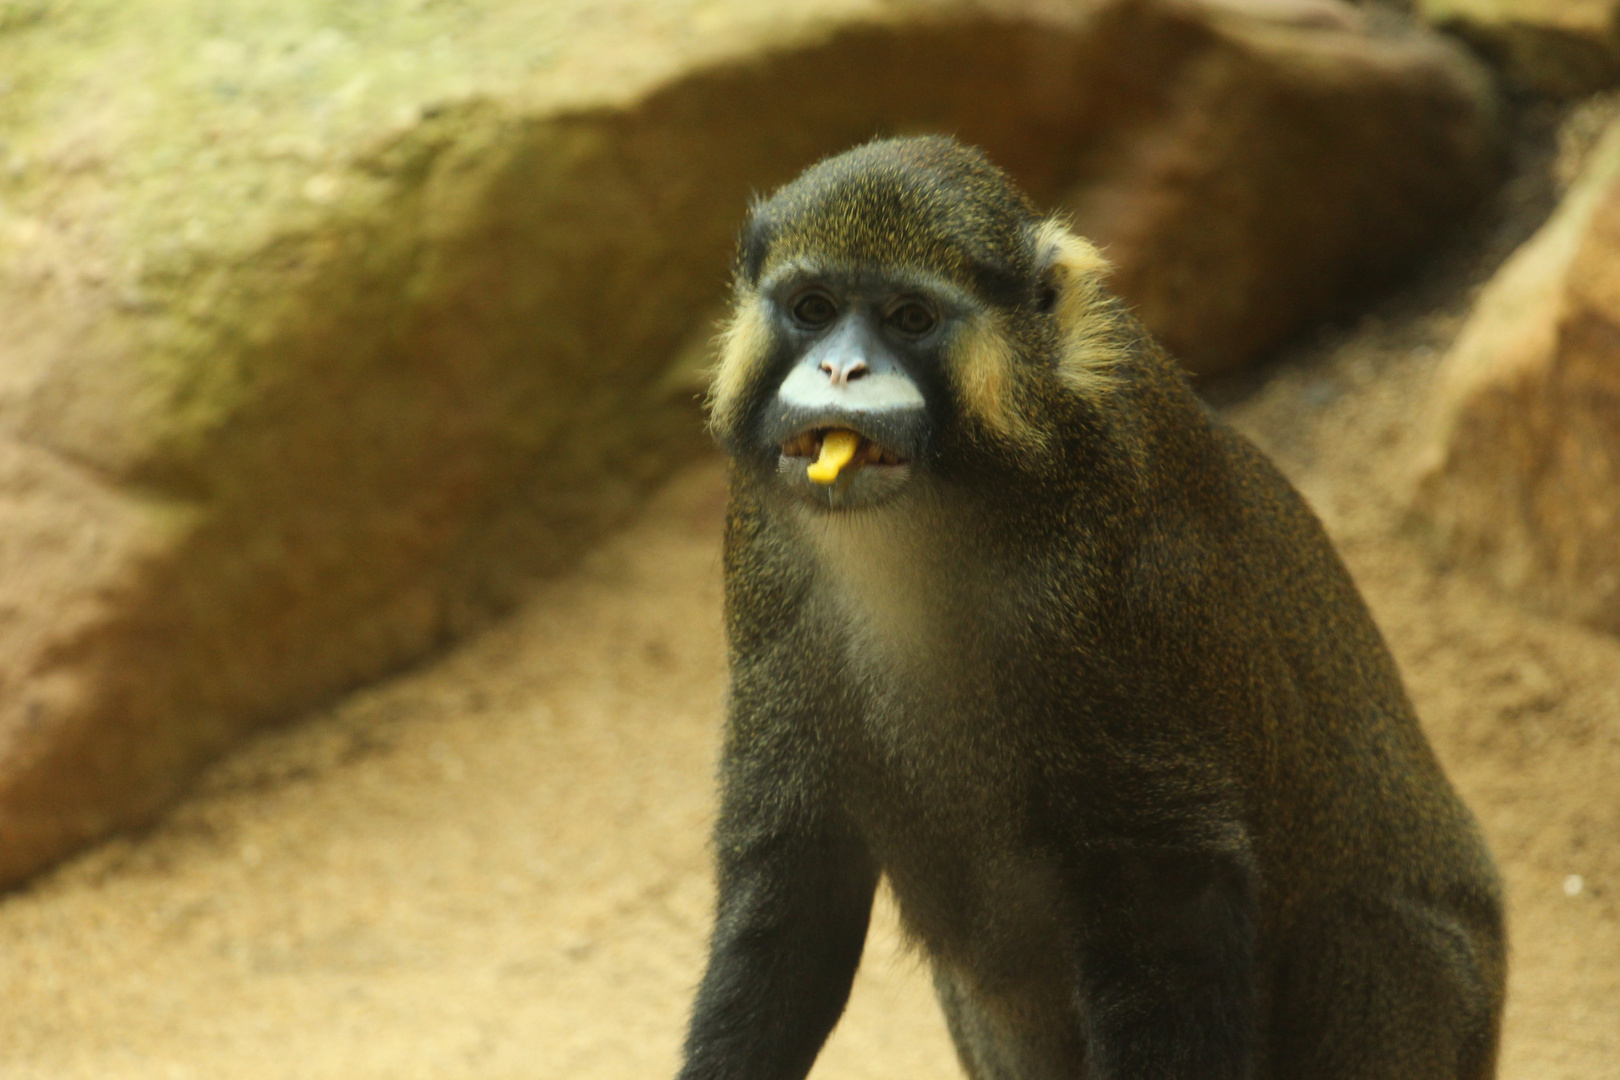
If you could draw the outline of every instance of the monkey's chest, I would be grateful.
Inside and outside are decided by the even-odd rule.
[[[851,588],[834,593],[833,633],[842,640],[857,709],[855,745],[846,747],[841,788],[899,903],[906,928],[934,957],[986,984],[1021,984],[1066,964],[1064,898],[1057,869],[1032,838],[1040,834],[1029,819],[1038,778],[1015,685],[1018,675],[1003,653],[1011,634],[995,634],[998,624],[1018,622],[996,603],[969,604],[962,598],[913,582],[905,589]],[[901,570],[890,566],[888,576],[903,581]]]
[[[1030,838],[1037,834],[1027,819],[1032,777],[1014,742],[997,736],[994,718],[978,715],[973,703],[931,701],[926,695],[901,703],[889,702],[866,717],[867,745],[847,780],[856,817],[897,898],[906,928],[936,960],[971,974],[977,983],[1014,989],[1067,971],[1066,901],[1058,867]]]
[[[1015,993],[1032,985],[1063,981],[1069,973],[1066,904],[1057,869],[1041,856],[1022,847],[996,819],[971,814],[976,805],[968,801],[905,813],[898,807],[868,826],[870,841],[897,900],[905,927],[936,961],[970,975],[985,991]]]

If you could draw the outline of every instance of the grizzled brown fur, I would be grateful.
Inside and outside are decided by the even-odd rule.
[[[733,463],[725,568],[732,679],[717,846],[720,898],[709,966],[694,1011],[683,1079],[803,1077],[845,1002],[878,880],[886,879],[926,956],[965,1069],[973,1079],[1486,1080],[1493,1075],[1505,969],[1501,898],[1488,851],[1425,740],[1386,645],[1317,519],[1275,468],[1199,403],[1176,366],[1106,291],[1102,257],[1035,209],[979,153],[942,138],[875,142],[819,164],[755,209],[739,247],[735,317],[716,377],[712,422]],[[827,492],[805,485],[787,449],[836,426],[891,445],[907,464]],[[812,384],[817,364],[915,388],[916,409],[869,414],[822,387],[827,409],[806,412],[783,387]],[[892,313],[913,303],[935,316],[926,333],[901,332]]]

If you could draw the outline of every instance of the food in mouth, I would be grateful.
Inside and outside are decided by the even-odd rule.
[[[866,465],[898,465],[903,460],[892,452],[848,429],[831,428],[805,432],[783,445],[782,452],[786,457],[813,458],[806,470],[807,477],[817,485],[830,486],[846,470],[853,472]]]
[[[859,446],[860,438],[855,432],[843,429],[833,429],[824,435],[817,460],[808,466],[807,475],[813,482],[825,486],[834,483],[842,469],[853,459]]]

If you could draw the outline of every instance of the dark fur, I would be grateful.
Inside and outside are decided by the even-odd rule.
[[[733,678],[718,831],[719,907],[710,961],[694,1010],[683,1080],[802,1078],[845,1004],[879,877],[890,880],[907,928],[933,962],[940,999],[966,1071],[974,1078],[1487,1080],[1493,1073],[1505,968],[1501,899],[1488,851],[1425,741],[1383,640],[1318,521],[1272,465],[1201,406],[1174,364],[1111,299],[1098,302],[1117,347],[1105,390],[1081,394],[1057,377],[1063,338],[1029,203],[976,152],[936,138],[875,143],[820,164],[755,211],[739,253],[738,302],[747,302],[771,267],[807,257],[846,275],[933,273],[963,286],[1012,345],[1014,394],[1025,435],[990,429],[947,379],[927,376],[931,432],[907,499],[891,507],[816,515],[782,495],[770,455],[751,435],[782,365],[760,362],[717,433],[734,458],[724,567]],[[937,363],[974,363],[947,340]]]

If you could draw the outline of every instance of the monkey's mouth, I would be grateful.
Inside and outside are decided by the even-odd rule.
[[[775,469],[783,489],[820,511],[854,511],[874,508],[889,503],[910,488],[914,481],[914,466],[920,444],[915,427],[894,423],[895,417],[868,418],[823,415],[799,418],[797,424],[785,416],[772,441],[780,450]]]
[[[783,443],[780,451],[785,459],[807,459],[806,469],[811,481],[829,486],[842,474],[855,472],[867,466],[897,466],[909,464],[908,460],[896,452],[858,433],[845,428],[823,427],[802,432]]]

